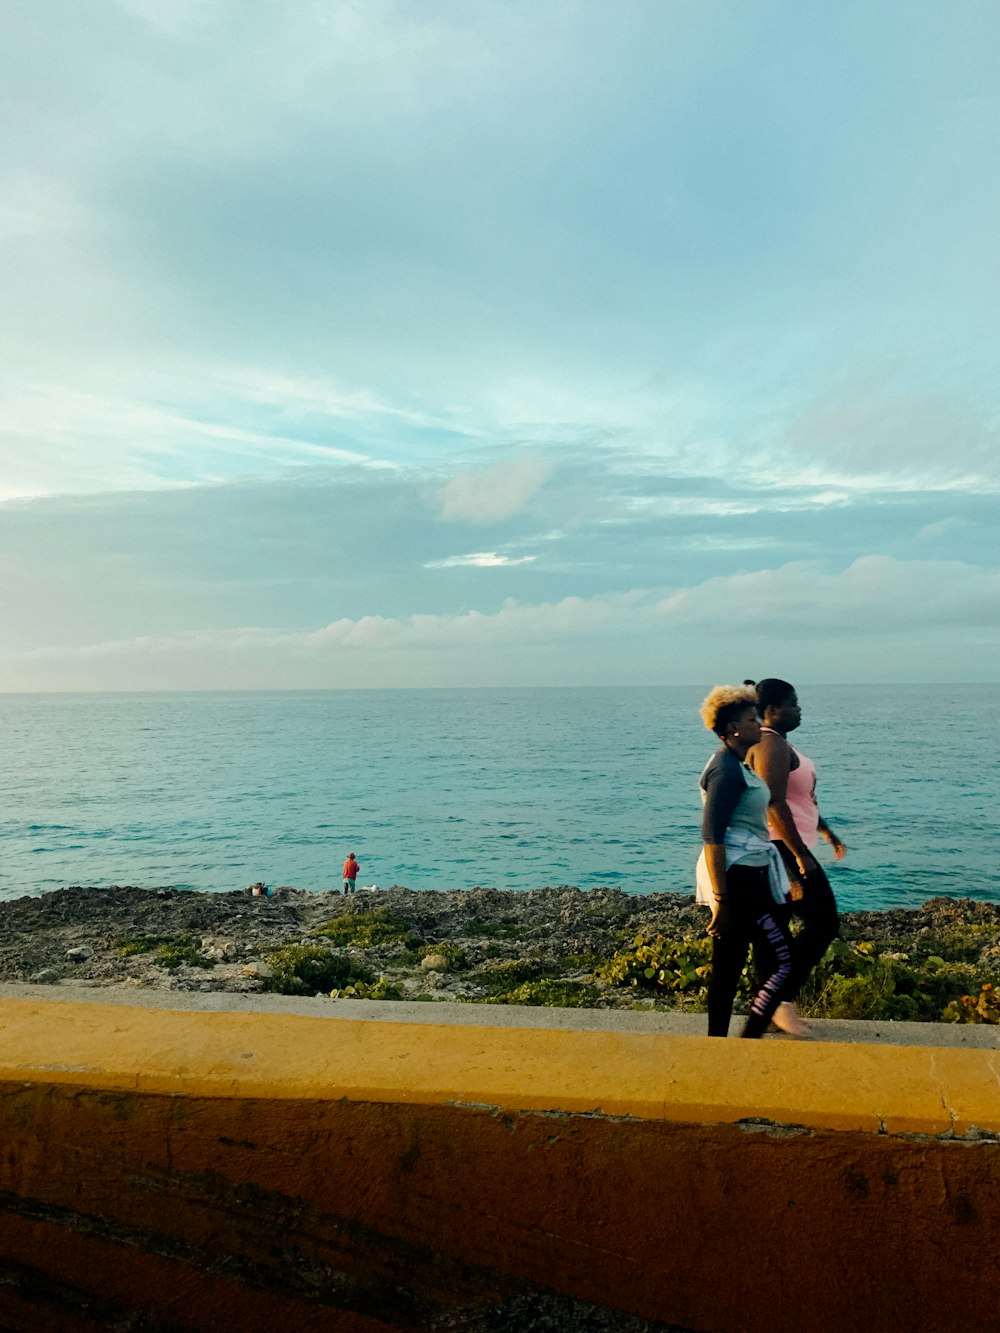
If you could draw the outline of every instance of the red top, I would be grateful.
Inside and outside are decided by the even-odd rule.
[[[344,863],[343,874],[343,878],[348,879],[355,879],[360,869],[359,863],[350,856]]]

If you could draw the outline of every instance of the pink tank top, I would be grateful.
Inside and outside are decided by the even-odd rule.
[[[796,828],[806,847],[811,848],[817,845],[819,814],[815,791],[816,787],[816,770],[814,762],[800,750],[789,745],[799,764],[789,772],[786,797]],[[772,728],[763,727],[761,732],[777,734]],[[771,829],[772,835],[778,836],[772,822]]]

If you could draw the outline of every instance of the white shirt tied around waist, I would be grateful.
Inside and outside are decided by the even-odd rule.
[[[790,886],[784,864],[774,844],[744,827],[729,825],[724,836],[724,845],[727,869],[734,864],[748,864],[755,863],[767,869],[769,886],[772,897],[777,904],[783,905],[790,896]],[[696,899],[698,903],[713,906],[715,902],[714,890],[708,870],[705,851],[703,846],[696,865]]]

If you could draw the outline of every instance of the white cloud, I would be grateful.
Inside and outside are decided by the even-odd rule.
[[[525,455],[503,462],[483,471],[458,474],[448,481],[441,491],[442,518],[451,521],[468,521],[485,524],[494,523],[511,517],[520,511],[551,475],[553,465],[536,455]]]
[[[918,539],[925,540],[933,540],[955,531],[959,531],[968,527],[968,521],[957,516],[953,515],[924,525],[917,532]]]
[[[772,570],[762,570],[711,579],[696,587],[681,590],[660,601],[656,609],[660,615],[687,625],[726,627],[770,627],[836,636],[968,623],[987,625],[1000,624],[1000,571],[973,566],[957,561],[899,561],[882,555],[858,558],[844,571],[830,572],[819,562],[793,562]]]
[[[537,557],[533,555],[514,558],[494,552],[477,552],[468,554],[427,561],[423,567],[429,569],[437,569],[467,566],[484,568],[507,567],[526,564],[535,561]]]
[[[710,580],[659,599],[645,590],[592,598],[570,597],[534,605],[508,600],[494,612],[343,617],[315,630],[293,631],[255,627],[170,633],[10,655],[0,663],[0,681],[8,688],[32,688],[50,678],[62,682],[57,688],[114,688],[122,678],[147,689],[169,680],[187,688],[336,684],[371,685],[484,683],[492,679],[551,684],[552,668],[584,683],[607,679],[665,681],[687,674],[723,672],[727,663],[767,654],[819,679],[831,679],[830,642],[843,645],[855,679],[886,678],[881,664],[889,657],[893,679],[919,642],[943,679],[960,677],[969,664],[954,658],[956,641],[977,645],[984,671],[1000,649],[1000,572],[955,562],[906,562],[868,556],[837,572],[806,562]]]
[[[69,384],[40,381],[23,383],[10,376],[0,380],[0,401],[3,405],[0,445],[5,461],[0,500],[58,494],[161,488],[256,474],[271,468],[319,461],[392,466],[363,450],[343,447],[308,436],[322,434],[286,411],[274,420],[285,429],[272,431],[240,423],[254,418],[238,400],[221,406],[222,421],[215,419],[208,405],[211,396],[203,379],[172,388],[175,397],[195,400],[187,410],[157,401],[159,385],[143,381],[84,390]],[[289,434],[289,427],[302,429],[302,435]]]
[[[788,434],[794,453],[822,460],[831,471],[841,467],[845,475],[864,473],[884,478],[887,484],[899,484],[900,476],[953,480],[962,485],[972,485],[981,477],[997,477],[995,430],[966,404],[959,405],[945,396],[890,395],[867,397],[862,395],[854,399],[848,396],[827,406],[820,406],[792,421]]]
[[[404,405],[389,403],[369,389],[344,387],[319,378],[309,379],[275,373],[265,368],[219,369],[215,377],[220,385],[236,389],[245,401],[296,412],[313,412],[330,418],[358,423],[373,420],[381,420],[427,429],[443,429],[453,432],[476,433],[466,425],[444,416],[434,416]]]

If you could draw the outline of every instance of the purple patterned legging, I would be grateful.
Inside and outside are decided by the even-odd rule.
[[[741,1036],[745,1038],[760,1038],[767,1029],[777,1006],[785,996],[791,975],[791,941],[785,912],[773,901],[766,867],[730,866],[726,876],[729,923],[723,935],[713,937],[712,973],[708,991],[708,1036],[727,1037],[737,987],[752,944],[754,952],[754,963],[760,984],[752,1002]]]

